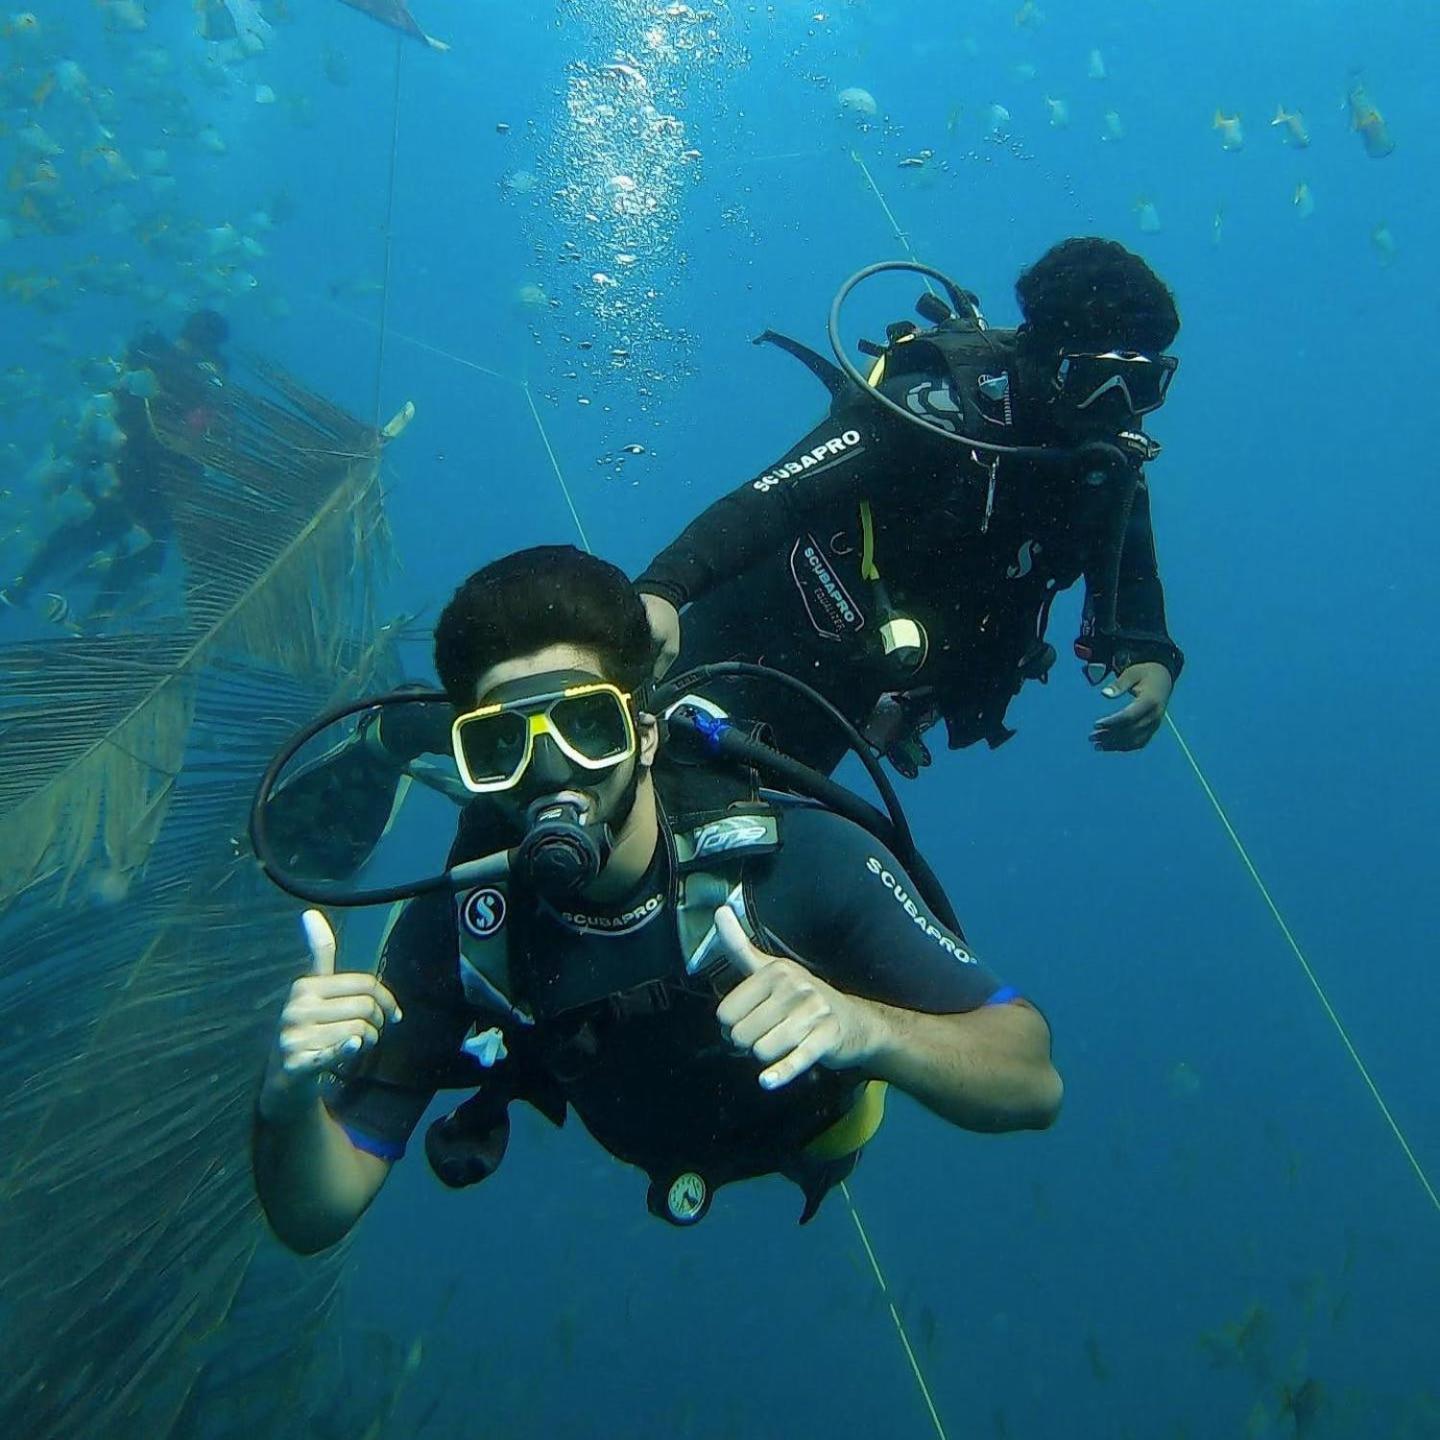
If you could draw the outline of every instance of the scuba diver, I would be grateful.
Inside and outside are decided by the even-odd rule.
[[[168,493],[196,470],[194,463],[160,443],[150,422],[148,404],[157,394],[193,387],[197,377],[209,385],[223,385],[229,366],[222,349],[229,336],[228,322],[214,310],[202,309],[188,316],[174,342],[152,330],[142,331],[126,349],[114,388],[90,398],[63,467],[63,478],[48,498],[59,508],[72,511],[35,550],[22,572],[0,591],[0,602],[16,609],[27,606],[35,589],[50,583],[62,584],[92,570],[98,577],[81,628],[110,619],[131,596],[163,570],[173,527]],[[203,423],[204,407],[196,407],[194,423]]]
[[[678,655],[682,667],[727,657],[759,661],[803,678],[865,729],[872,744],[909,778],[931,762],[924,733],[943,719],[951,749],[1008,741],[1007,707],[1027,679],[1045,680],[1056,656],[1045,635],[1054,598],[1083,575],[1087,594],[1077,654],[1107,699],[1127,697],[1125,708],[1095,722],[1090,740],[1101,751],[1139,750],[1157,731],[1184,659],[1167,628],[1143,468],[1160,450],[1140,426],[1165,400],[1178,361],[1165,352],[1180,329],[1173,295],[1143,260],[1112,240],[1073,237],[1054,246],[1020,275],[1015,289],[1024,321],[1015,331],[990,329],[974,295],[931,268],[902,261],[870,266],[847,282],[831,307],[830,340],[840,366],[769,330],[754,343],[776,343],[807,365],[832,393],[828,417],[780,459],[705,510],[638,578],[665,666]],[[907,321],[890,325],[885,346],[861,342],[875,365],[862,376],[843,349],[837,326],[842,304],[858,283],[884,270],[916,271],[941,282],[949,303],[932,288],[916,306],[928,329]],[[843,756],[843,746],[788,696],[746,678],[715,692],[719,703],[770,722],[779,747],[828,772]]]
[[[958,1127],[995,1132],[1049,1126],[1061,1102],[1046,1020],[976,960],[894,806],[889,819],[828,777],[809,775],[821,803],[760,786],[761,769],[804,782],[801,769],[695,693],[651,685],[656,650],[642,602],[619,569],[570,547],[537,547],[493,562],[469,577],[445,608],[435,631],[435,664],[445,692],[394,692],[322,716],[271,763],[252,812],[252,843],[268,874],[293,894],[336,905],[404,901],[383,939],[378,972],[344,966],[322,912],[304,915],[314,965],[286,997],[258,1097],[252,1155],[257,1192],[276,1235],[305,1254],[336,1244],[370,1204],[438,1088],[465,1087],[475,1094],[428,1130],[424,1148],[438,1178],[456,1188],[488,1178],[509,1142],[509,1104],[523,1099],[558,1125],[571,1107],[606,1151],[649,1174],[649,1210],[678,1226],[702,1219],[721,1184],[776,1173],[801,1186],[807,1221],[880,1124],[886,1084],[897,1086]],[[355,829],[353,854],[319,836],[339,870],[362,862],[388,822],[398,774],[423,751],[450,751],[449,783],[466,802],[446,873],[414,884],[364,890],[304,876],[309,830]],[[362,716],[338,751],[281,779],[290,759],[337,716]],[[888,805],[894,797],[879,763],[867,757]]]

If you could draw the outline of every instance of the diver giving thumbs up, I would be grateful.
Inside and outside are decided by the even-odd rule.
[[[400,1020],[402,1014],[394,996],[378,977],[366,971],[336,971],[336,938],[327,920],[318,909],[306,910],[301,918],[312,960],[310,972],[293,983],[283,1009],[260,1094],[259,1107],[264,1119],[278,1119],[313,1102],[321,1077],[374,1046],[387,1023]]]

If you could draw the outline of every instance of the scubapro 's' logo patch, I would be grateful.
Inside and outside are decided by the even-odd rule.
[[[507,903],[504,894],[496,889],[487,887],[473,890],[466,896],[461,907],[461,921],[467,932],[476,938],[485,939],[497,933],[504,925],[507,913]]]

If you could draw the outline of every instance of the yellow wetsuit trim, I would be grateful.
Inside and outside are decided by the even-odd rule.
[[[868,582],[878,581],[880,576],[874,562],[874,530],[872,509],[868,500],[862,500],[860,507],[860,518],[862,537],[861,578]],[[869,373],[868,381],[871,386],[877,386],[884,377],[887,358],[883,355],[877,358]]]
[[[874,563],[874,530],[872,509],[868,500],[862,500],[860,506],[860,520],[862,536],[862,550],[860,571],[862,579],[868,582],[879,581],[879,573]]]
[[[845,1115],[808,1144],[804,1152],[807,1157],[823,1161],[834,1160],[856,1152],[872,1139],[883,1121],[887,1081],[870,1080],[864,1085],[851,1109]]]

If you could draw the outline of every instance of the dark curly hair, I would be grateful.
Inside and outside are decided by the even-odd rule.
[[[216,356],[230,337],[230,327],[228,321],[216,311],[207,308],[194,311],[186,319],[180,331],[180,338],[204,356]]]
[[[1096,237],[1073,237],[1056,244],[1020,274],[1014,290],[1024,319],[1024,333],[1034,350],[1127,348],[1150,353],[1163,351],[1175,340],[1181,322],[1172,292],[1142,258],[1115,241]]]
[[[540,546],[512,553],[476,571],[460,586],[439,617],[434,636],[435,669],[453,704],[463,709],[475,704],[478,679],[495,664],[561,643],[595,651],[601,661],[605,677],[629,692],[638,690],[649,677],[656,652],[643,603],[621,569],[571,546]]]

